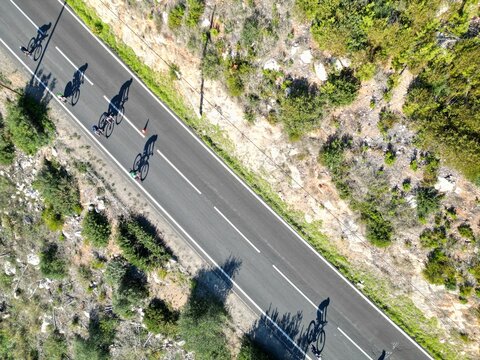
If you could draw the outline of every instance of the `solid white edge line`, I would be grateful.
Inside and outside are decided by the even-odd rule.
[[[68,62],[78,71],[79,71],[79,69],[63,52],[57,47],[59,46],[55,46],[56,49],[67,61]],[[82,73],[84,78],[93,86],[94,85],[92,81],[83,73]]]
[[[10,1],[25,17],[40,33],[44,34],[44,33],[26,14],[13,0],[10,0]]]
[[[182,173],[178,169],[164,154],[157,149],[158,154],[163,157],[166,162],[185,180],[191,187],[195,189],[196,192],[200,195],[202,194],[194,184]]]
[[[288,279],[286,275],[285,275],[274,265],[272,265],[275,270],[290,284],[293,288],[309,302],[317,311],[319,310],[318,305],[317,305],[306,296],[292,281]]]
[[[356,347],[357,347],[357,349],[361,351],[363,355],[365,355],[369,360],[373,360],[366,352],[351,339],[343,330],[338,327],[337,328],[338,330]]]
[[[145,136],[140,130],[136,128],[132,122],[127,118],[125,114],[121,111],[113,104],[112,104],[110,99],[108,99],[104,94],[103,98],[107,101],[108,104],[114,108],[117,112],[121,114],[124,119],[128,122],[133,129],[137,131],[138,134],[144,138],[145,138]]]
[[[67,5],[66,9],[79,24],[86,29],[89,34],[129,73],[152,97],[157,102],[208,152],[235,178],[269,211],[281,222],[318,257],[340,277],[361,297],[370,305],[395,328],[402,334],[429,359],[434,360],[429,354],[402,329],[395,323],[358,289],[340,272],[321,255],[272,209],[236,174],[201,140],[193,132],[188,126],[184,123],[146,87],[143,83],[103,42],[93,34],[89,28],[76,16],[71,9]],[[63,5],[61,0],[56,1]]]
[[[312,360],[276,322],[271,319],[259,305],[255,303],[251,297],[218,265],[213,259],[180,225],[155,199],[148,191],[143,188],[139,182],[133,181],[136,185],[160,210],[201,252],[233,285],[257,310],[262,316],[266,319],[299,351],[308,359]],[[53,93],[33,72],[12,50],[0,37],[0,41],[10,52],[27,70],[31,75],[35,77],[57,102],[97,144],[116,164],[124,173],[124,174],[129,176],[129,173],[120,163],[99,141],[57,97]]]
[[[237,231],[237,233],[247,241],[257,252],[258,253],[260,253],[260,251],[244,234],[240,232],[240,230],[223,214],[215,205],[214,208],[220,215],[233,229]]]

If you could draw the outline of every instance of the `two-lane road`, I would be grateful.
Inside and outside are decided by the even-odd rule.
[[[226,270],[225,275],[231,276],[234,291],[257,313],[265,318],[272,333],[282,337],[286,348],[274,348],[279,358],[313,358],[311,344],[321,347],[323,360],[429,359],[428,355],[364,297],[269,208],[242,182],[179,120],[150,93],[146,88],[110,51],[87,30],[60,0],[3,0],[0,4],[0,47],[23,69],[37,76],[52,93],[74,94],[78,99],[74,106],[70,103],[62,104],[75,123],[83,129],[128,177],[128,171],[140,163],[144,180],[139,186],[149,200],[191,245],[210,263],[220,268],[228,262],[238,264],[235,273]],[[106,129],[108,137],[96,137],[88,129],[107,111],[117,113],[117,123]],[[21,53],[20,46],[27,46],[29,39],[36,36],[39,28],[45,33],[36,52],[30,58]],[[78,83],[78,68],[84,69],[85,81]],[[141,131],[147,125],[146,135]],[[141,161],[135,162],[138,153]]]

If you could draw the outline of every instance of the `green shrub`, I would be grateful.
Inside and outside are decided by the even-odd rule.
[[[83,221],[82,226],[82,235],[86,241],[92,244],[97,247],[103,247],[107,245],[111,234],[111,226],[108,219],[106,215],[102,213],[98,213],[95,209],[87,212]]]
[[[259,21],[259,13],[254,13],[253,15],[245,19],[242,30],[240,36],[240,41],[242,45],[245,49],[250,49],[262,41],[262,36],[261,25]]]
[[[22,151],[28,155],[33,155],[43,146],[48,145],[53,138],[55,131],[55,127],[48,117],[46,106],[38,101],[30,95],[20,95],[18,99],[17,103],[9,103],[7,107],[8,112],[5,120],[5,124],[11,137],[12,142]]]
[[[356,71],[356,77],[361,81],[366,81],[372,79],[376,72],[376,65],[373,63],[367,63],[363,65]]]
[[[8,165],[12,164],[15,157],[15,148],[10,135],[4,125],[2,117],[0,113],[0,165]]]
[[[179,323],[179,329],[181,337],[186,341],[185,348],[189,351],[194,351],[196,359],[203,360],[217,359],[218,360],[230,360],[231,357],[223,327],[227,318],[227,313],[222,303],[218,302],[215,298],[211,298],[195,296],[190,298],[183,311],[180,316]]]
[[[418,163],[417,158],[416,160],[415,158],[411,160],[409,165],[411,170],[416,171],[418,170]]]
[[[79,336],[77,336],[74,342],[74,348],[75,360],[105,360],[109,358],[109,348],[113,343],[118,325],[118,321],[103,315],[97,318],[91,318],[88,329],[89,335],[88,339],[84,339]]]
[[[179,316],[177,312],[172,310],[170,306],[162,300],[155,298],[149,303],[148,307],[144,309],[144,317],[143,321],[149,331],[156,334],[162,334],[169,337],[175,336],[178,330],[177,323]]]
[[[74,178],[61,165],[45,160],[42,168],[38,173],[34,182],[33,183],[33,187],[39,191],[45,203],[47,208],[49,208],[48,212],[55,214],[60,217],[78,214],[81,210],[80,200],[78,187]],[[54,217],[49,214],[49,218],[52,219]]]
[[[470,224],[466,223],[462,223],[464,224],[459,225],[457,229],[458,229],[459,234],[463,237],[472,241],[475,241],[475,236],[471,227]]]
[[[393,227],[390,221],[384,218],[381,212],[371,203],[365,202],[355,204],[354,208],[357,208],[360,212],[362,221],[366,224],[366,238],[374,245],[380,247],[385,247],[390,245],[392,240],[393,231]]]
[[[134,219],[122,219],[119,224],[119,226],[116,240],[123,252],[123,254],[128,261],[142,270],[150,270],[156,267],[160,267],[171,258],[171,255],[162,242],[151,234]]]
[[[440,165],[440,161],[435,155],[431,153],[427,153],[424,157],[425,162],[425,166],[423,174],[423,184],[426,186],[432,186],[437,182],[438,172]]]
[[[67,358],[68,354],[68,349],[66,340],[64,335],[58,332],[58,330],[53,330],[43,344],[42,351],[45,359],[58,360],[62,360]]]
[[[412,185],[411,184],[411,179],[409,178],[405,179],[404,180],[402,183],[402,189],[407,192],[410,191]]]
[[[448,289],[456,288],[456,271],[451,260],[447,256],[443,250],[439,248],[435,248],[428,256],[428,259],[424,269],[423,273],[425,277],[430,283],[438,285],[446,285]]]
[[[393,165],[396,159],[395,151],[390,147],[389,147],[385,153],[385,159],[384,157],[385,164],[389,166]]]
[[[353,71],[345,67],[339,74],[333,73],[329,74],[327,82],[323,86],[321,90],[328,100],[333,106],[341,106],[350,104],[356,97],[360,88],[360,82],[354,75]]]
[[[421,233],[420,238],[420,242],[423,247],[430,248],[440,248],[445,245],[447,241],[447,236],[445,227],[439,226],[441,227],[435,227],[432,229],[426,229]]]
[[[224,73],[226,84],[227,89],[231,96],[235,96],[236,97],[244,94],[245,84],[248,80],[249,75],[252,73],[253,69],[251,64],[244,60],[240,59],[230,59],[226,65],[226,69]]]
[[[322,148],[318,158],[320,163],[328,168],[331,173],[333,181],[339,193],[340,197],[344,199],[349,197],[351,192],[346,180],[348,173],[348,167],[346,163],[344,154],[345,150],[351,147],[351,139],[347,136],[339,137],[335,136],[329,138]]]
[[[419,187],[416,191],[417,215],[420,221],[425,221],[428,216],[433,213],[439,210],[440,206],[440,201],[442,197],[435,188],[431,187]]]
[[[121,281],[127,272],[130,265],[124,258],[120,257],[115,257],[108,262],[105,272],[104,278],[107,284],[113,287],[118,287]]]
[[[63,228],[64,220],[64,219],[61,214],[55,212],[51,206],[47,206],[42,212],[42,218],[44,222],[49,229],[53,231],[59,231]]]
[[[274,359],[270,355],[257,345],[256,343],[249,339],[247,335],[243,335],[240,351],[238,355],[237,360],[267,360]]]
[[[385,108],[383,108],[380,113],[379,116],[379,120],[377,124],[377,126],[381,134],[385,136],[390,129],[399,121],[399,115],[394,112],[389,110]]]
[[[209,47],[206,52],[202,59],[201,66],[202,73],[205,78],[215,80],[219,78],[222,72],[222,62],[221,58],[216,50],[210,47]]]
[[[199,21],[201,16],[203,15],[205,6],[203,1],[201,0],[187,0],[187,13],[185,21],[186,25],[191,28],[195,27],[197,25]]]
[[[112,298],[113,311],[125,318],[131,318],[134,314],[132,308],[142,306],[143,300],[148,297],[149,293],[144,274],[138,272],[134,267],[130,266],[127,270],[114,292]]]
[[[175,30],[179,28],[182,24],[182,21],[185,14],[185,5],[182,3],[180,3],[171,9],[168,15],[168,25],[171,30]]]
[[[48,278],[55,279],[60,279],[64,278],[67,274],[67,268],[65,260],[60,256],[58,246],[54,243],[48,243],[44,245],[44,246],[40,254],[40,268],[42,275]]]
[[[323,109],[325,102],[324,98],[318,94],[318,92],[307,84],[299,83],[289,88],[289,92],[280,98],[280,106],[279,119],[283,124],[287,133],[292,140],[296,140],[306,133],[318,127],[323,117]]]

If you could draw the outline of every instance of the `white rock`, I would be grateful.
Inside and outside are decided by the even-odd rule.
[[[310,64],[313,58],[313,56],[310,50],[305,50],[300,56],[300,60],[305,64]]]
[[[38,255],[34,254],[28,254],[27,257],[27,263],[31,265],[35,266],[39,265],[40,261],[40,259]]]
[[[294,44],[291,49],[290,51],[290,55],[292,56],[295,55],[299,48],[299,45],[298,44]]]
[[[205,27],[204,28],[210,27],[210,20],[207,18],[205,18],[201,23],[201,27]]]
[[[178,342],[177,341],[177,346],[182,347],[184,346],[186,342],[184,341],[186,340],[182,340]]]
[[[58,157],[58,153],[56,149],[53,147],[52,146],[51,153],[52,151],[52,156],[57,157]]]
[[[328,75],[325,67],[323,63],[319,62],[315,63],[314,64],[314,68],[317,78],[321,81],[325,81],[328,79]]]
[[[90,318],[90,316],[89,312],[85,311],[83,311],[84,316],[88,319]]]
[[[454,190],[455,186],[455,182],[445,177],[438,177],[437,182],[434,187],[440,192],[450,192]]]
[[[351,65],[351,61],[347,58],[338,58],[340,59],[336,59],[334,63],[335,68],[339,71],[343,69],[344,68],[348,67]]]
[[[313,217],[311,215],[307,214],[305,214],[305,221],[310,224],[313,222]]]
[[[41,325],[41,333],[46,333],[48,331],[48,327],[52,324],[51,320],[52,320],[50,316],[44,316],[43,319],[43,321]]]
[[[103,200],[99,200],[97,204],[97,210],[101,211],[105,210],[105,204]]]
[[[281,68],[280,67],[276,60],[272,59],[270,59],[264,64],[263,69],[268,70],[272,70],[277,71]]]
[[[408,204],[409,204],[411,208],[416,208],[417,206],[417,204],[416,199],[414,195],[409,195],[405,198]]]
[[[292,182],[292,188],[297,189],[303,187],[303,180],[302,180],[300,172],[297,167],[293,166],[289,166],[290,172],[291,172]]]
[[[6,261],[4,265],[4,271],[6,275],[11,276],[16,274],[16,269],[13,264],[12,264],[8,261]]]

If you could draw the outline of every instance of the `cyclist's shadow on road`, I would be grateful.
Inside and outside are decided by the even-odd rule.
[[[51,22],[43,25],[37,30],[37,34],[30,39],[28,44],[26,47],[22,47],[22,50],[25,50],[31,54],[32,58],[36,61],[41,57],[43,51],[43,47],[42,43],[48,36],[47,32],[51,28],[52,24]]]
[[[138,153],[133,163],[132,170],[140,174],[140,180],[143,181],[147,177],[149,170],[149,159],[154,153],[154,146],[156,141],[158,137],[157,135],[152,135],[147,141],[144,146],[143,153]]]
[[[80,86],[84,83],[85,73],[88,67],[88,63],[86,63],[77,69],[73,75],[73,79],[66,84],[63,96],[70,98],[71,103],[73,107],[78,101],[80,96]]]
[[[125,82],[121,87],[118,94],[113,97],[110,101],[108,110],[108,114],[114,116],[116,120],[117,126],[121,122],[125,113],[124,105],[128,98],[130,87],[133,81],[133,77],[131,79]]]
[[[317,309],[317,318],[311,321],[308,327],[305,339],[307,342],[307,349],[309,348],[315,356],[320,357],[323,350],[325,346],[326,340],[326,336],[325,327],[328,323],[327,318],[327,309],[330,303],[330,298],[325,298],[319,305]]]

